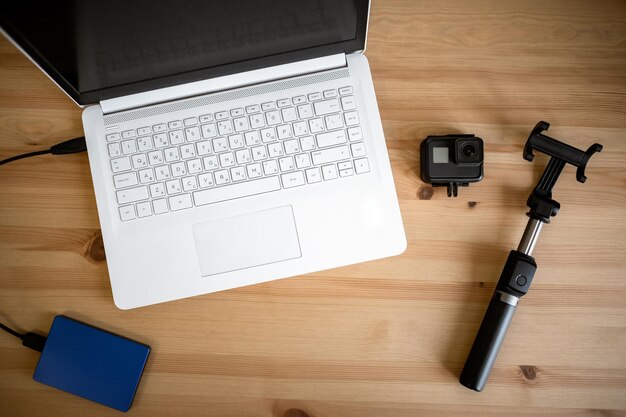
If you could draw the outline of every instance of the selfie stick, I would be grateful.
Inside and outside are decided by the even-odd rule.
[[[466,387],[479,392],[484,388],[520,298],[527,293],[537,267],[534,259],[531,255],[543,225],[550,222],[550,217],[556,216],[560,207],[559,203],[552,199],[552,189],[567,162],[577,167],[576,179],[583,184],[586,179],[584,174],[587,163],[593,154],[602,150],[602,145],[595,143],[585,152],[542,134],[551,125],[543,120],[535,126],[528,139],[523,152],[524,160],[533,161],[533,149],[548,154],[551,158],[539,182],[527,200],[529,220],[518,248],[510,252],[460,377],[459,382]]]

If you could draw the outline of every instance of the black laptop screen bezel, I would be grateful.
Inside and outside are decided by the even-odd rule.
[[[16,30],[0,16],[0,27],[6,36],[20,48],[79,105],[84,106],[97,103],[103,100],[129,95],[191,82],[289,63],[341,53],[349,53],[365,50],[366,36],[369,14],[369,0],[355,0],[357,11],[356,36],[351,40],[297,50],[269,56],[230,63],[131,83],[80,93]]]

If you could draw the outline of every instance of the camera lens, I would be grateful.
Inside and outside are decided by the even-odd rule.
[[[470,144],[469,143],[464,145],[461,149],[461,152],[464,157],[469,159],[475,157],[477,153],[476,145]]]

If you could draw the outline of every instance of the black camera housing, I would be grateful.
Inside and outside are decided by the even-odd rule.
[[[428,136],[420,145],[421,157],[421,177],[423,181],[430,183],[434,186],[448,186],[448,195],[457,195],[458,186],[467,186],[472,182],[479,182],[483,177],[484,148],[482,139],[473,135],[447,135],[443,136]]]

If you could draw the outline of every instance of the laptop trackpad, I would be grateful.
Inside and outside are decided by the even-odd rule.
[[[193,225],[193,232],[202,277],[207,276],[301,257],[300,247],[293,212],[291,205],[275,208],[206,222]]]

